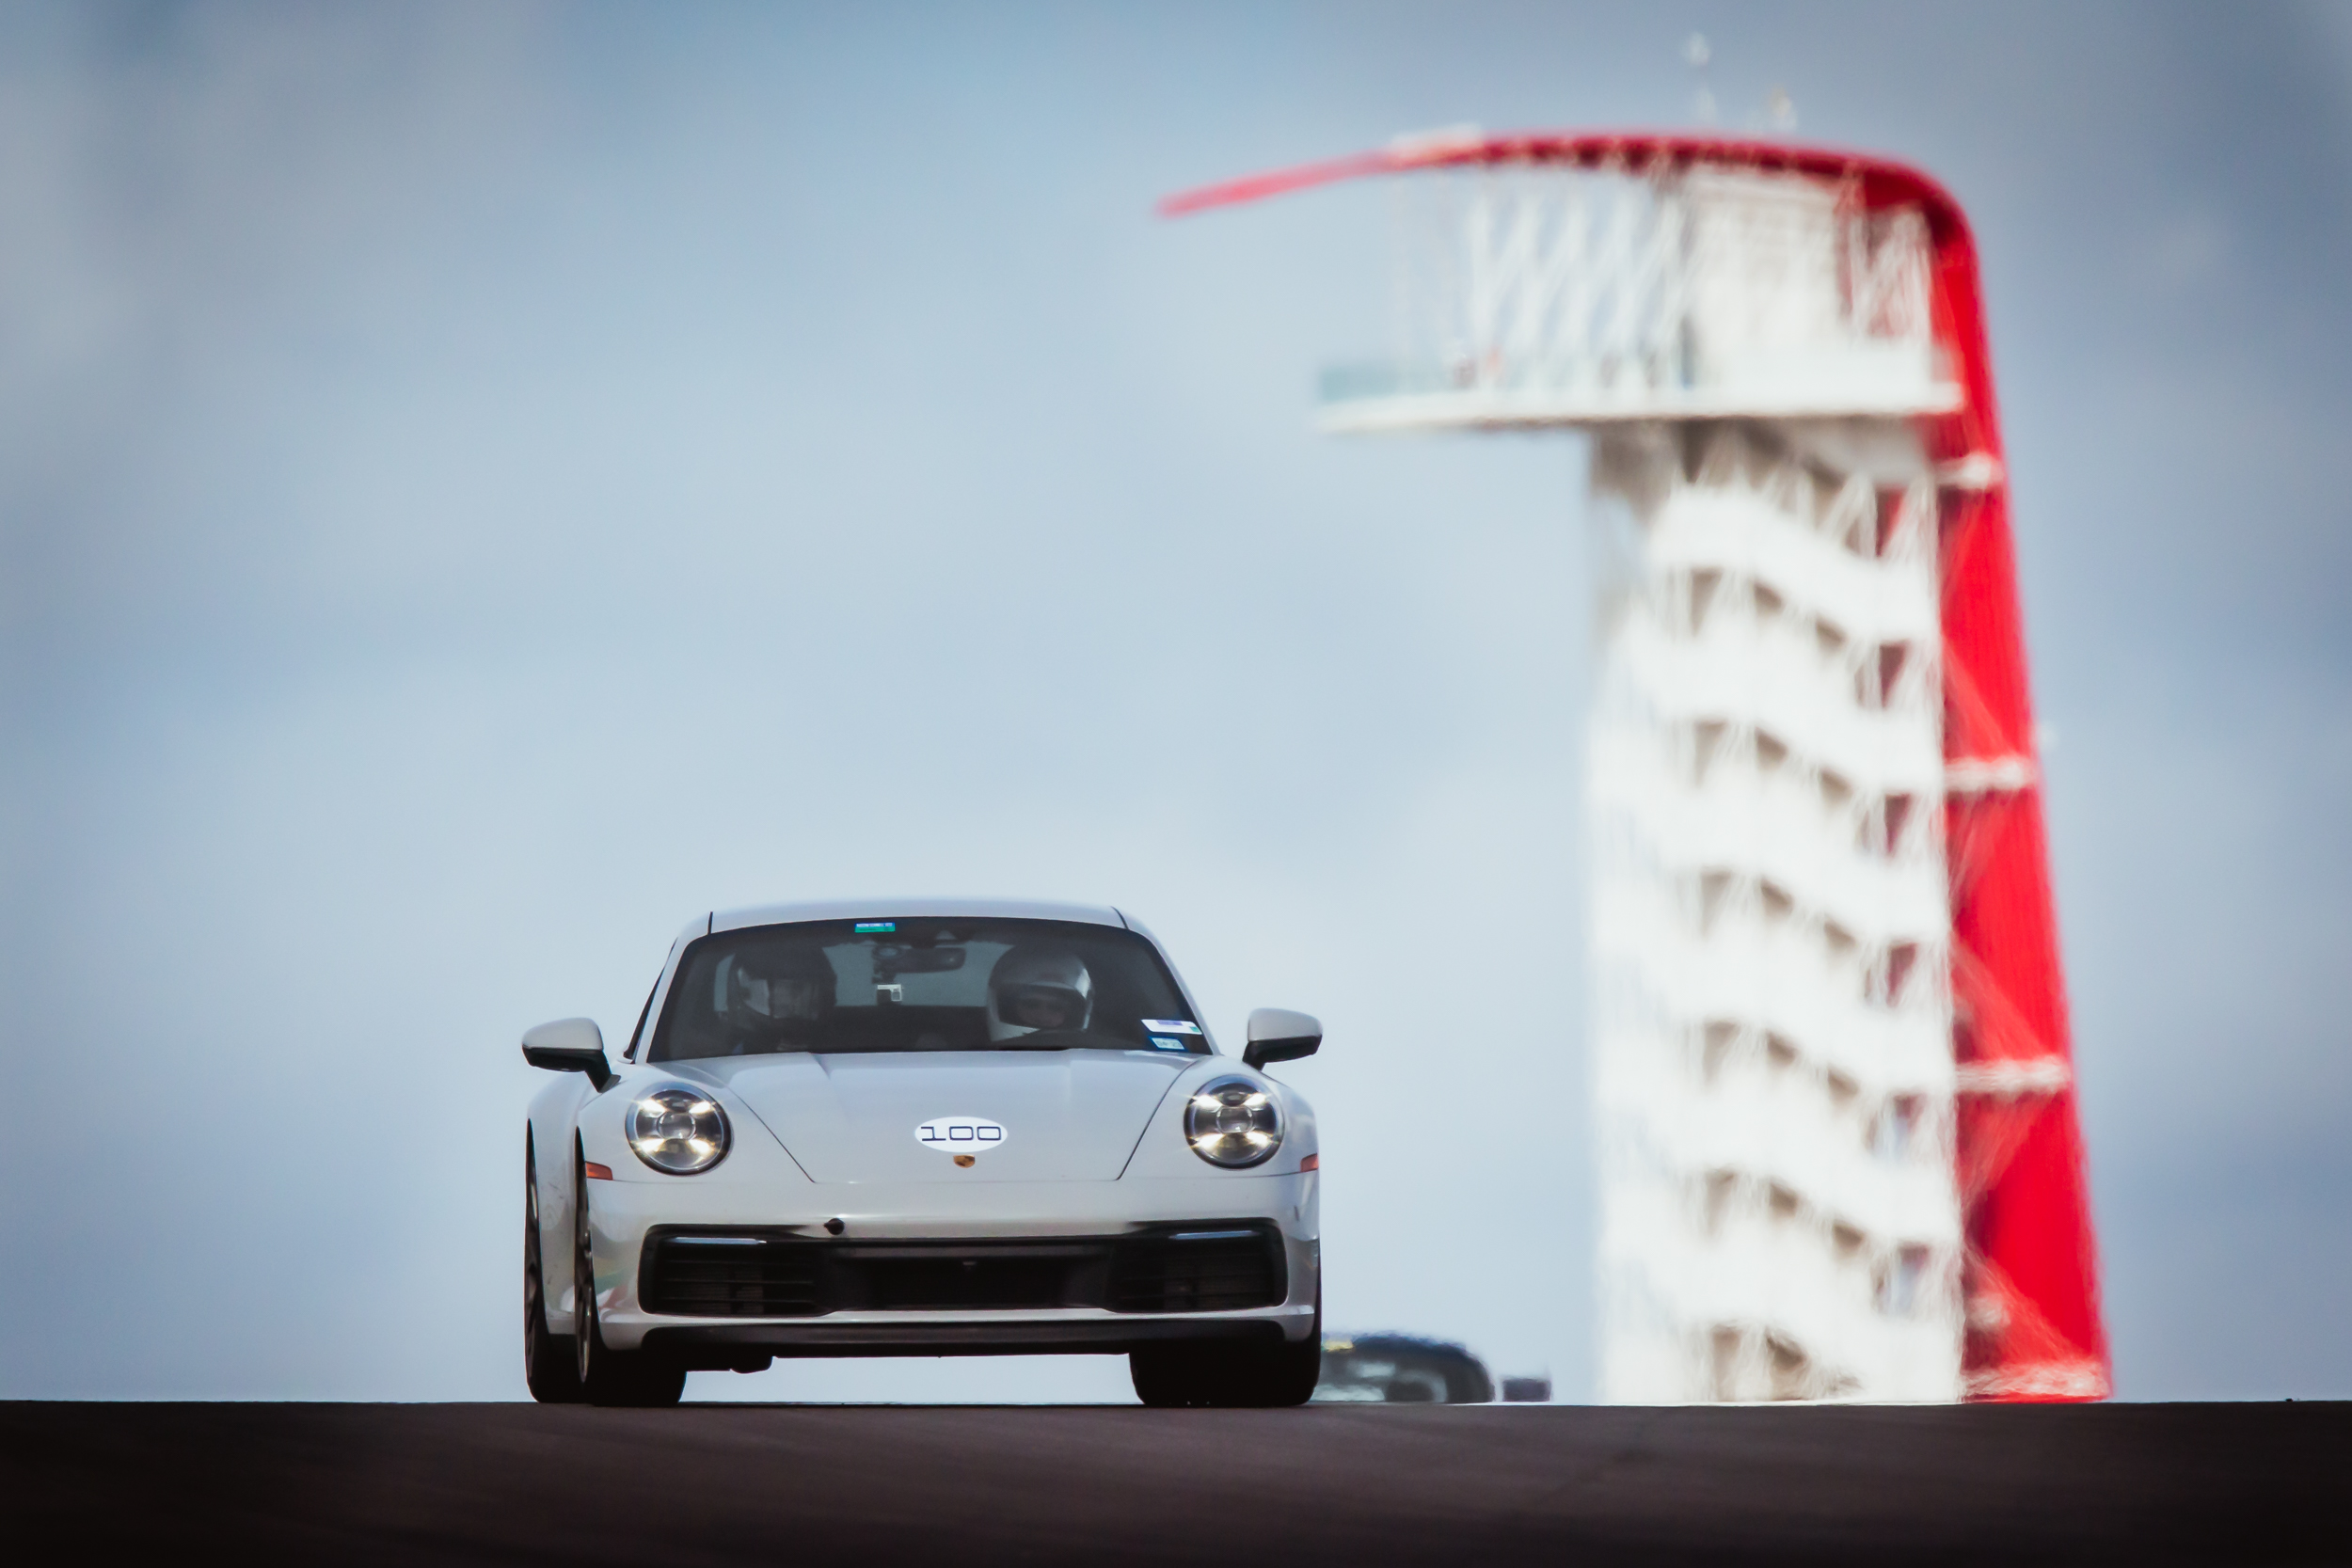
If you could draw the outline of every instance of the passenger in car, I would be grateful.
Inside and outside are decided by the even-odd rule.
[[[1002,1041],[1041,1030],[1082,1030],[1088,1027],[1091,1015],[1092,979],[1084,962],[1066,949],[1040,944],[1023,944],[1005,951],[992,970],[989,987],[988,1022],[991,1040]]]

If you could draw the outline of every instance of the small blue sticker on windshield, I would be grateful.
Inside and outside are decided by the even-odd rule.
[[[853,928],[856,933],[895,933],[895,922],[882,921],[856,922]]]
[[[1154,1048],[1163,1051],[1185,1052],[1189,1049],[1182,1039],[1167,1037],[1153,1036],[1151,1042]]]
[[[1200,1036],[1202,1032],[1200,1025],[1190,1021],[1144,1019],[1141,1022],[1148,1032],[1157,1034],[1169,1034]]]

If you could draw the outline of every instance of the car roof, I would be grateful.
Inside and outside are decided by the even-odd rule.
[[[705,928],[710,932],[795,922],[906,918],[978,918],[1051,920],[1132,928],[1118,910],[1109,907],[1025,900],[934,897],[930,898],[820,900],[766,905],[714,912]]]
[[[1392,1354],[1407,1352],[1442,1356],[1457,1356],[1473,1361],[1479,1360],[1463,1343],[1392,1331],[1348,1335],[1332,1334],[1327,1338],[1348,1340],[1353,1350]]]

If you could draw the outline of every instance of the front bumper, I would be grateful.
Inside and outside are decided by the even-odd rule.
[[[1098,1319],[1057,1320],[1041,1313],[944,1321],[844,1322],[657,1325],[643,1331],[638,1346],[698,1370],[743,1369],[767,1357],[855,1357],[869,1356],[1125,1354],[1143,1346],[1180,1340],[1273,1343],[1294,1336],[1281,1320],[1259,1316],[1104,1322]]]
[[[773,1356],[1121,1353],[1170,1339],[1303,1339],[1313,1334],[1320,1268],[1313,1173],[1262,1177],[953,1186],[812,1185],[788,1196],[798,1213],[776,1213],[776,1195],[686,1180],[594,1182],[589,1203],[599,1323],[611,1348],[658,1350],[694,1366],[724,1367]],[[1263,1291],[1242,1294],[1263,1305],[1225,1307],[1190,1253],[1246,1250],[1239,1235],[1261,1236],[1267,1257]],[[680,1293],[674,1263],[685,1238],[700,1240],[692,1254],[739,1265],[702,1275],[748,1278],[740,1259],[775,1259],[774,1277],[756,1287]],[[1178,1265],[1152,1265],[1149,1259],[1173,1253]]]

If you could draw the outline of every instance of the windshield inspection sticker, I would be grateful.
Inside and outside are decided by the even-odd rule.
[[[917,1141],[926,1147],[959,1155],[970,1155],[998,1147],[1007,1139],[1006,1128],[992,1120],[973,1117],[952,1116],[932,1118],[919,1124],[914,1132]]]
[[[1158,1034],[1200,1036],[1202,1032],[1200,1026],[1192,1022],[1180,1020],[1160,1020],[1145,1019],[1140,1022],[1148,1033]]]
[[[1174,1037],[1154,1035],[1151,1039],[1152,1046],[1160,1051],[1174,1052],[1187,1052],[1189,1048],[1184,1040]]]

